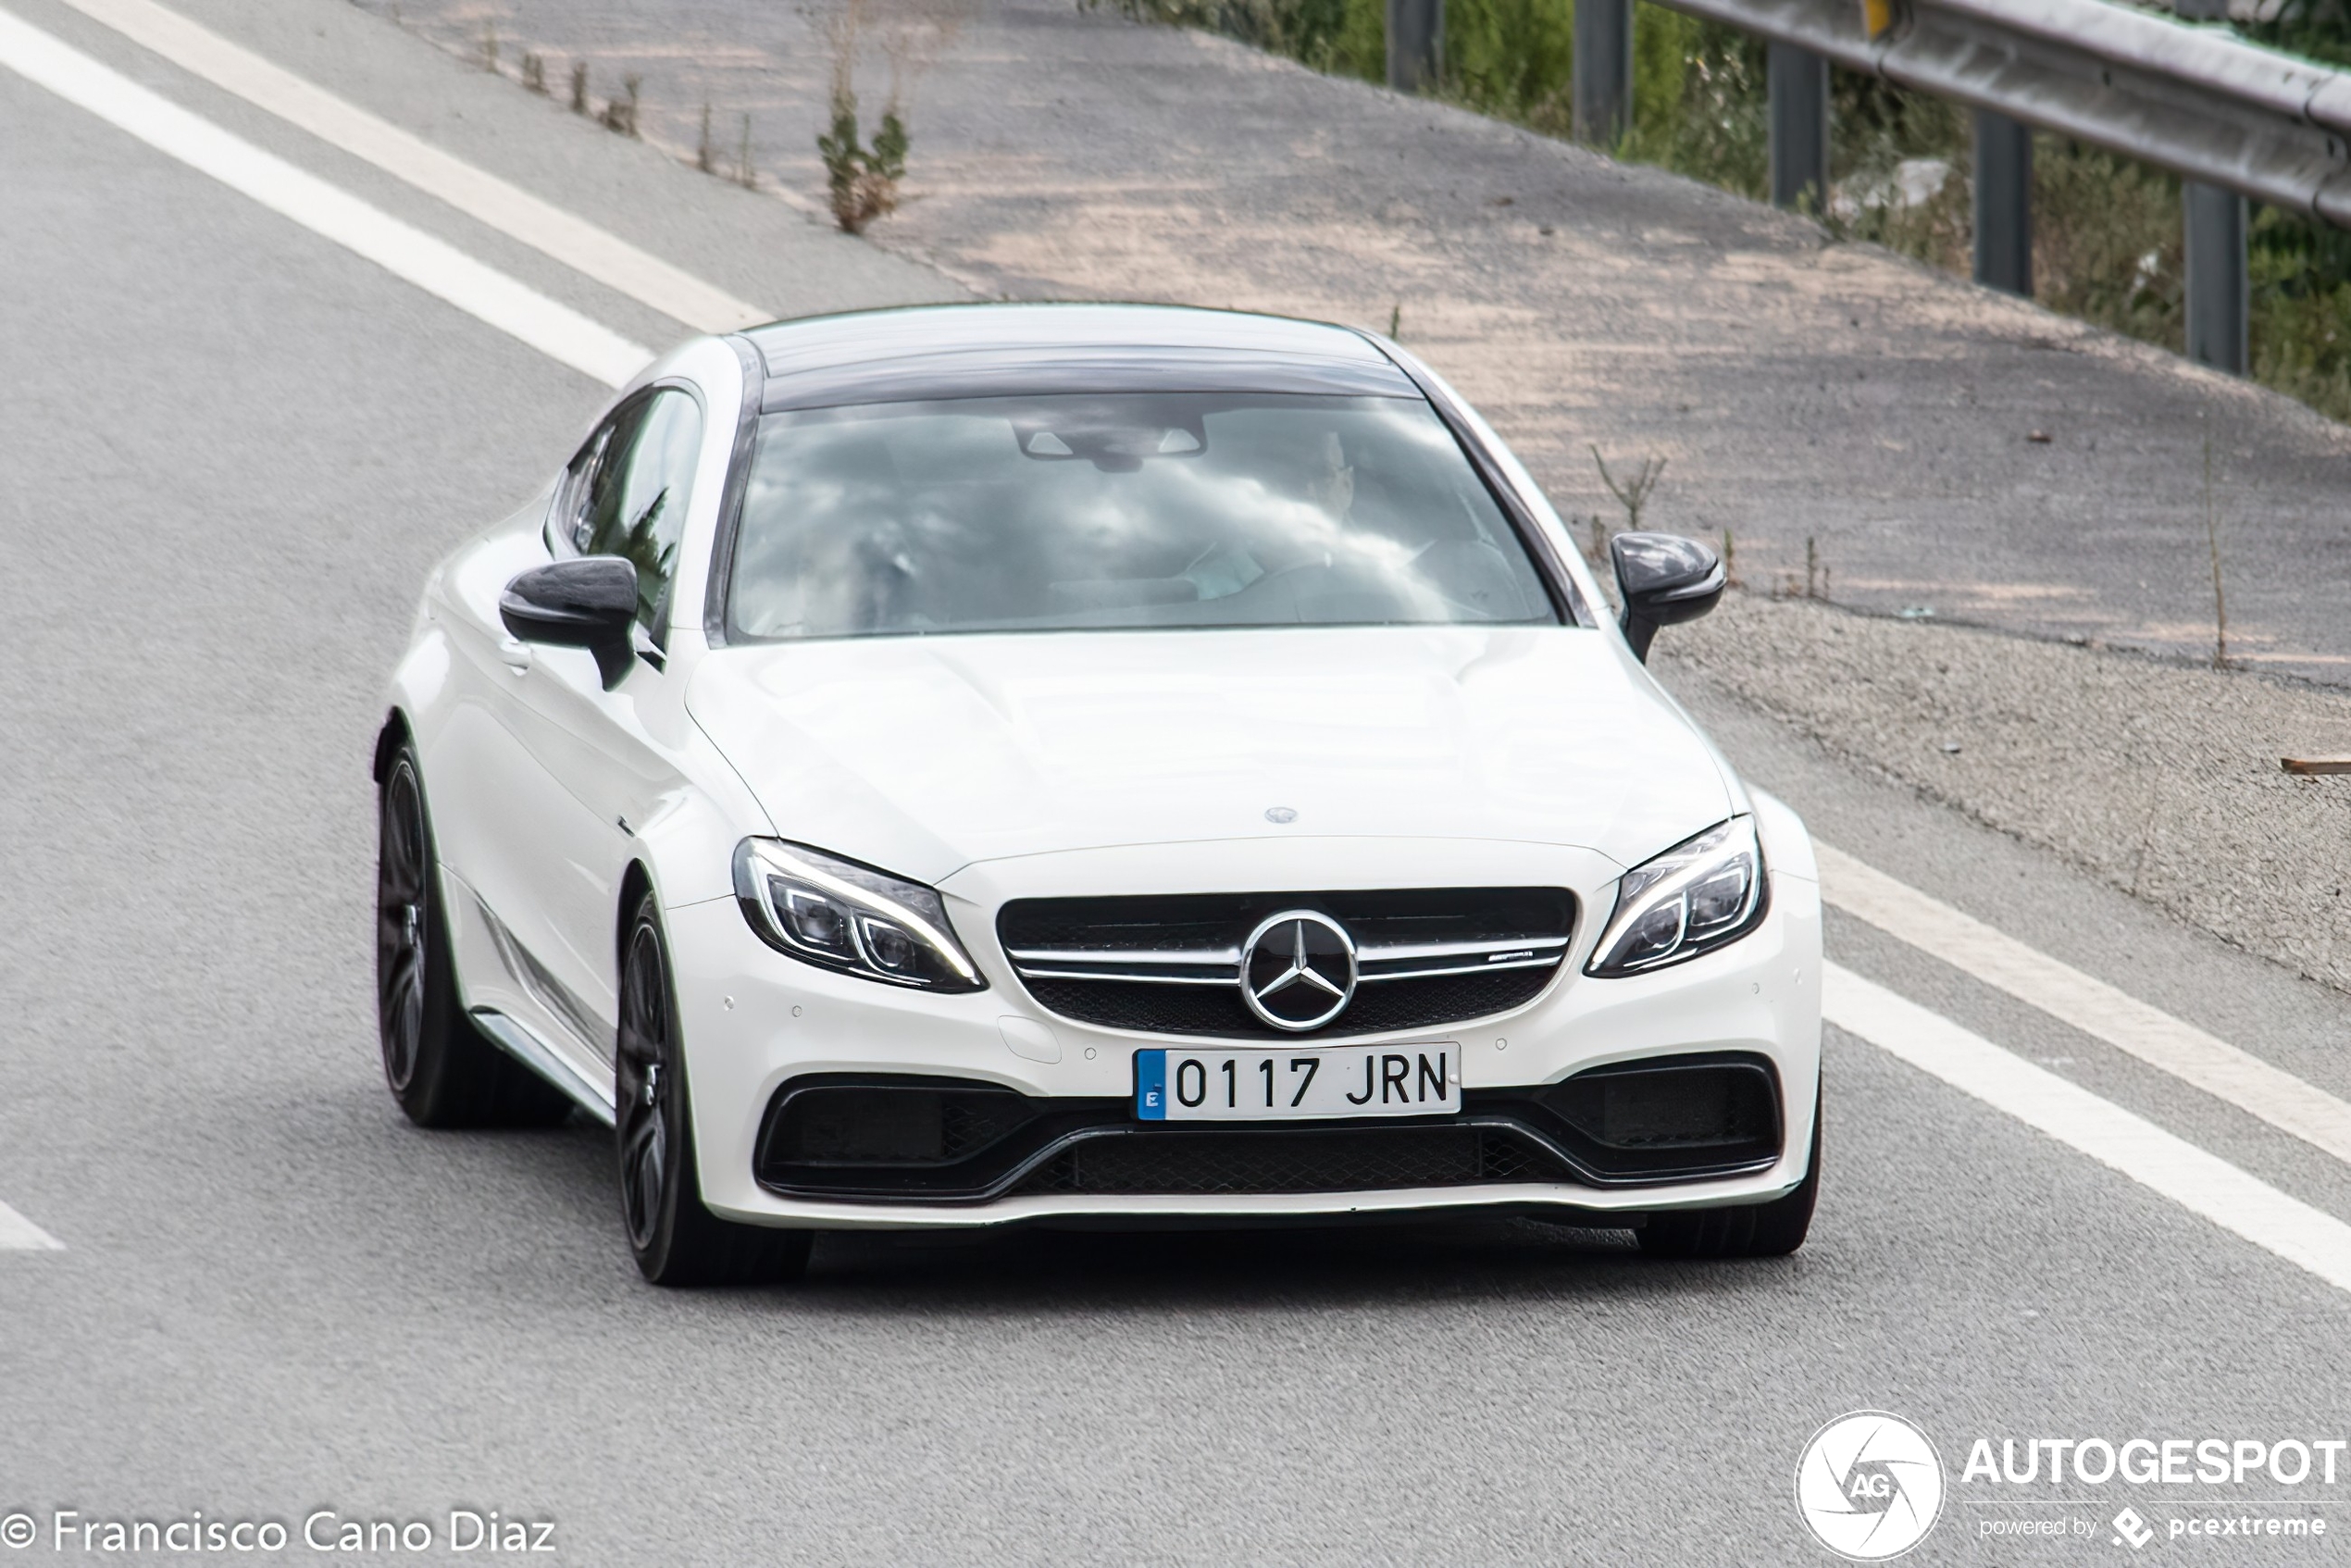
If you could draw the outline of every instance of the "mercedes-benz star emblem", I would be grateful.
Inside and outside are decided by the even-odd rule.
[[[1358,985],[1356,945],[1344,928],[1329,917],[1312,911],[1293,910],[1273,915],[1257,926],[1242,948],[1239,984],[1244,1002],[1256,1016],[1276,1028],[1287,1031],[1309,1031],[1331,1021],[1346,1007]]]

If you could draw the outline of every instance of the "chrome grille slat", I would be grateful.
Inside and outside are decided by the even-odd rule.
[[[1215,977],[1178,976],[1154,972],[1129,973],[1112,970],[1076,971],[1016,966],[1016,973],[1026,979],[1098,980],[1171,985],[1209,985],[1231,988],[1237,983],[1237,972]]]
[[[1561,963],[1562,955],[1555,952],[1549,957],[1493,963],[1469,964],[1400,971],[1359,973],[1358,984],[1489,973],[1537,968],[1547,969],[1555,967]]]
[[[1562,951],[1570,939],[1563,936],[1555,938],[1515,938],[1505,940],[1486,940],[1474,942],[1359,944],[1359,958],[1363,962],[1478,955],[1514,952],[1524,949]]]
[[[1238,965],[1240,955],[1238,947],[1199,952],[1103,948],[1075,950],[1008,950],[1008,956],[1017,963],[1075,963],[1087,964],[1109,962],[1138,964]]]

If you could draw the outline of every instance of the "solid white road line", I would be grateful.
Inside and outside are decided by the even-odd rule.
[[[1825,902],[2095,1038],[2215,1096],[2351,1164],[2351,1104],[2242,1050],[2070,966],[1826,845],[1816,844]]]
[[[1834,964],[1822,970],[1825,1020],[2132,1178],[2195,1213],[2345,1290],[2351,1290],[2351,1226],[2295,1199],[2204,1150],[1949,1021]]]
[[[4,1202],[0,1202],[0,1251],[63,1251],[62,1244]]]
[[[728,332],[775,319],[774,313],[740,299],[504,180],[498,179],[151,0],[65,0],[68,5],[192,73],[351,154],[589,278],[702,332]]]
[[[0,9],[0,64],[180,160],[563,363],[613,387],[623,384],[652,358],[652,352],[432,237],[199,118]]]

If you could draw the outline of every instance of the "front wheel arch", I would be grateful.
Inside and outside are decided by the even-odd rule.
[[[613,954],[616,965],[616,996],[618,992],[618,979],[627,963],[631,932],[644,899],[653,897],[657,911],[661,905],[650,869],[642,858],[639,857],[631,860],[621,879],[613,921]]]
[[[403,744],[414,745],[413,730],[404,711],[396,706],[390,709],[375,740],[371,766],[371,778],[379,788],[388,781],[393,760]]]

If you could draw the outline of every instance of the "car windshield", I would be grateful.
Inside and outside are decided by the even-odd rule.
[[[1399,398],[1154,392],[964,399],[774,414],[763,419],[743,504],[728,596],[730,631],[752,640],[1033,629],[1556,622],[1558,617],[1524,546],[1448,429],[1425,403]]]

